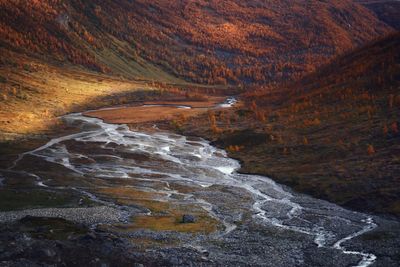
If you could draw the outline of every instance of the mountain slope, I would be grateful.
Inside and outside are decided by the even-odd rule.
[[[174,81],[174,77],[181,77],[189,81],[214,84],[239,83],[269,83],[296,77],[313,70],[317,66],[327,62],[330,58],[356,46],[360,45],[391,31],[365,8],[348,0],[328,1],[262,1],[258,0],[244,1],[235,0],[217,1],[166,1],[158,0],[148,1],[140,0],[134,1],[122,0],[90,1],[74,0],[62,1],[48,0],[40,1],[2,0],[0,4],[0,45],[5,48],[56,63],[68,63],[74,65],[80,65],[96,71],[133,78],[168,81]]]
[[[282,183],[288,184],[297,191],[304,192],[359,210],[400,216],[400,130],[400,34],[396,34],[350,53],[336,60],[316,73],[286,88],[276,88],[272,92],[281,91],[282,97],[274,100],[274,94],[267,94],[262,90],[247,94],[246,105],[231,113],[222,112],[214,114],[214,126],[207,121],[201,126],[198,119],[192,122],[198,129],[193,132],[193,126],[187,126],[187,133],[197,135],[206,132],[209,138],[231,151],[232,156],[243,161],[242,171],[267,175]]]
[[[400,180],[399,156],[400,146],[400,34],[395,34],[380,41],[341,57],[315,74],[288,88],[290,99],[285,101],[283,106],[275,111],[279,118],[274,124],[279,123],[285,126],[276,134],[282,136],[281,152],[291,167],[286,167],[279,163],[273,163],[276,175],[286,182],[303,191],[309,191],[324,198],[338,202],[343,205],[357,209],[400,216],[399,186]]]

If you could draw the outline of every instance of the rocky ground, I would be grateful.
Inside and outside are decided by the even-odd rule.
[[[105,151],[100,142],[85,141],[85,146],[68,140],[63,143],[70,153],[93,156],[76,158],[68,162],[47,160],[34,154],[28,154],[19,162],[14,170],[1,169],[0,244],[0,266],[71,266],[75,265],[100,266],[322,266],[353,266],[360,262],[360,255],[347,254],[333,246],[317,247],[314,236],[295,231],[290,231],[259,220],[252,209],[257,198],[244,189],[232,184],[218,184],[208,187],[181,181],[162,182],[162,176],[154,174],[129,175],[134,179],[100,178],[90,174],[93,166],[117,166],[119,170],[133,159],[139,166],[146,163],[148,168],[164,168],[174,173],[179,172],[169,160],[160,161],[139,153],[125,151],[126,146],[110,145],[116,158],[124,155],[124,161],[104,157]],[[373,266],[397,266],[400,261],[400,225],[398,221],[372,216],[377,227],[343,244],[347,250],[362,251],[374,254],[378,258]],[[359,213],[345,212],[355,226],[334,230],[337,237],[344,237],[357,230]],[[50,151],[55,160],[65,153],[61,146],[38,155],[47,156]],[[72,166],[91,166],[83,175],[71,170]],[[343,212],[336,205],[320,203],[327,206],[326,212]],[[311,205],[311,198],[296,195],[295,199],[302,199],[302,205]],[[329,220],[329,224],[342,226],[341,219]],[[165,127],[171,129],[180,125],[166,123]],[[199,138],[190,138],[189,143],[193,146]],[[199,199],[209,204],[211,208],[206,213],[207,207]],[[11,162],[16,158],[7,160],[3,158],[2,163]],[[67,134],[77,132],[68,128]],[[276,212],[272,207],[268,212],[272,214]],[[324,221],[316,220],[326,228]],[[116,131],[125,131],[116,126]],[[44,144],[39,142],[34,148]],[[149,123],[149,129],[155,124]],[[293,225],[300,223],[294,220]]]

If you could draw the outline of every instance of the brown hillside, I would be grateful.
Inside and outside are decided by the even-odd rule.
[[[72,0],[65,1],[49,0],[38,1],[2,0],[0,4],[0,46],[21,53],[55,63],[66,63],[83,66],[96,71],[136,78],[174,81],[174,76],[201,83],[267,83],[297,77],[328,61],[332,57],[387,33],[391,30],[383,24],[367,9],[349,0],[325,1],[262,1],[258,0],[246,1],[233,0],[193,1],[96,0],[92,1]],[[8,64],[7,59],[2,58],[1,64]]]
[[[244,162],[242,171],[269,175],[278,181],[289,185],[300,192],[305,192],[358,210],[369,211],[400,216],[400,55],[400,34],[396,34],[348,54],[336,60],[320,71],[286,88],[278,87],[272,92],[283,91],[285,97],[271,102],[274,95],[266,94],[264,89],[246,96],[247,105],[231,113],[223,112],[214,113],[212,122],[199,125],[199,119],[192,122],[196,124],[198,130],[192,131],[193,127],[187,127],[189,133],[196,134],[207,129],[209,138],[231,151],[232,156],[239,158]]]

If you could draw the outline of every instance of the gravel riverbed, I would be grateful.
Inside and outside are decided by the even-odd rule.
[[[96,224],[105,223],[110,224],[124,221],[125,216],[121,211],[115,208],[104,206],[98,206],[100,207],[76,208],[57,208],[35,209],[16,211],[0,212],[0,223],[7,223],[19,220],[27,216],[36,217],[60,218],[77,223],[88,225],[90,226]]]

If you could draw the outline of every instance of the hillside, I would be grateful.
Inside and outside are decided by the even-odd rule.
[[[362,4],[375,13],[378,17],[380,19],[387,24],[398,30],[400,30],[400,1],[392,0],[358,0],[359,3]]]
[[[362,2],[366,7],[352,0],[115,0],[0,0],[0,266],[341,266],[400,266],[400,34],[385,22],[386,15],[371,7],[372,1]]]
[[[47,132],[57,125],[56,116],[69,112],[140,100],[140,96],[151,94],[161,96],[175,84],[190,88],[188,81],[206,83],[265,83],[254,91],[249,91],[245,97],[247,106],[233,114],[212,114],[203,122],[196,120],[197,132],[207,131],[210,139],[218,140],[222,146],[229,148],[235,157],[244,157],[244,171],[267,174],[298,189],[350,206],[357,206],[361,197],[382,196],[382,200],[393,199],[393,205],[384,209],[378,200],[376,207],[364,207],[374,211],[400,213],[394,190],[389,187],[391,179],[397,179],[398,165],[397,151],[398,141],[398,35],[351,53],[345,52],[391,30],[364,8],[349,1],[337,1],[326,3],[319,1],[272,1],[267,4],[260,1],[217,1],[175,2],[153,1],[149,3],[138,1],[111,0],[86,2],[77,0],[61,1],[0,1],[0,88],[0,139],[14,140],[18,137]],[[274,85],[279,79],[291,80],[324,64],[338,54],[344,55],[319,71],[290,86]],[[388,175],[390,179],[375,180],[378,172]],[[353,186],[358,186],[361,194],[353,195]],[[361,177],[369,182],[360,184]],[[218,124],[209,126],[209,120]],[[109,97],[115,93],[120,97]]]
[[[294,79],[353,47],[360,45],[389,32],[390,28],[380,22],[374,15],[364,8],[347,0],[330,2],[312,1],[306,4],[302,1],[271,1],[267,4],[262,1],[194,1],[190,2],[172,1],[133,1],[123,0],[89,1],[74,0],[62,1],[48,0],[40,1],[2,0],[0,4],[0,128],[2,139],[10,139],[4,135],[35,133],[45,131],[57,115],[95,105],[93,99],[134,89],[154,89],[154,83],[188,86],[190,82],[225,85],[229,83],[239,84],[240,89],[248,89],[240,85],[258,83],[267,84]]]
[[[188,81],[211,84],[242,83],[270,83],[294,78],[311,71],[316,67],[325,63],[334,56],[388,33],[391,29],[382,23],[370,12],[361,6],[348,0],[328,1],[267,1],[254,0],[250,1],[229,0],[225,1],[167,1],[155,0],[150,2],[142,0],[136,1],[120,0],[94,1],[70,0],[66,1],[46,0],[42,1],[2,0],[0,4],[0,46],[5,49],[20,53],[54,64],[71,65],[79,65],[94,71],[129,78],[177,82],[176,76]],[[2,56],[1,65],[18,64]]]
[[[279,182],[287,184],[296,190],[329,200],[354,209],[400,216],[399,186],[400,116],[400,34],[396,34],[339,58],[316,73],[286,88],[278,88],[283,94],[279,97],[267,93],[262,89],[246,95],[244,107],[238,108],[233,112],[223,112],[209,115],[210,121],[200,124],[198,120],[190,122],[196,125],[196,131],[189,123],[184,128],[187,134],[205,134],[221,146],[230,150],[232,156],[241,159],[243,163],[242,171],[267,175]]]

